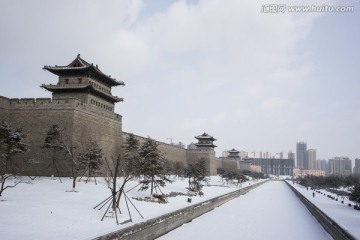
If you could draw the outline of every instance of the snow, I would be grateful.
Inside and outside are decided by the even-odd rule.
[[[98,186],[93,182],[86,183],[83,181],[77,183],[76,192],[69,192],[72,188],[72,179],[68,178],[62,178],[63,184],[59,180],[41,177],[36,179],[29,184],[21,184],[14,188],[6,190],[0,200],[0,235],[2,240],[43,239],[90,239],[158,216],[191,205],[187,201],[188,196],[179,196],[168,199],[168,204],[162,204],[150,202],[132,200],[132,201],[144,217],[144,219],[130,206],[133,223],[129,223],[121,225],[117,225],[114,218],[106,217],[103,222],[101,219],[105,211],[105,207],[99,211],[92,208],[111,195],[103,178],[97,178]],[[204,197],[192,197],[192,205],[220,195],[236,190],[236,187],[205,186],[203,189]],[[165,193],[178,192],[186,193],[187,179],[177,179],[172,184],[168,184],[162,191]],[[130,198],[135,197],[144,197],[150,195],[149,191],[143,192],[139,192],[135,189],[127,193]],[[124,200],[119,208],[123,211],[119,218],[119,223],[129,219]],[[210,181],[210,185],[221,185],[220,177],[212,177]],[[130,189],[139,183],[136,181],[131,181],[125,188]]]
[[[90,239],[176,210],[238,189],[234,186],[230,187],[223,186],[219,177],[211,177],[210,185],[218,186],[205,186],[203,190],[205,197],[192,197],[192,203],[187,202],[187,196],[179,196],[168,199],[169,203],[165,204],[132,200],[145,219],[142,219],[130,205],[133,222],[117,226],[115,218],[105,217],[104,221],[100,221],[106,209],[96,210],[92,209],[111,194],[103,178],[97,178],[98,186],[93,181],[86,184],[82,181],[77,183],[76,192],[70,192],[72,185],[72,178],[62,178],[63,184],[58,181],[43,177],[34,179],[30,184],[21,184],[14,188],[6,190],[0,200],[0,236],[1,240],[50,239]],[[165,235],[161,239],[259,239],[330,239],[330,237],[290,189],[283,181],[270,181],[233,200]],[[360,240],[360,212],[348,207],[346,199],[344,204],[330,199],[323,195],[317,194],[313,199],[311,191],[299,185],[295,184],[294,186],[322,210]],[[177,179],[173,184],[169,184],[163,189],[163,193],[178,192],[186,193],[187,179]],[[149,191],[143,192],[137,192],[137,188],[127,193],[129,197],[145,197],[150,195]],[[121,210],[123,211],[119,218],[119,223],[129,219],[124,201],[122,201]],[[133,180],[125,188],[130,189],[139,183]],[[249,182],[242,185],[248,186]]]
[[[344,229],[351,233],[354,237],[360,239],[360,211],[353,209],[354,203],[347,198],[348,197],[343,198],[339,196],[338,201],[328,198],[327,195],[330,195],[336,198],[338,196],[325,190],[319,190],[326,195],[322,195],[319,193],[315,193],[315,197],[313,197],[313,191],[303,186],[298,184],[293,184],[290,180],[289,183],[293,186],[304,196],[314,204],[327,215],[336,222]],[[340,201],[344,200],[343,205]],[[349,202],[351,205],[351,207],[348,206]]]
[[[271,181],[252,190],[246,194],[241,196],[202,216],[185,225],[170,232],[158,239],[166,240],[189,239],[207,239],[205,240],[220,239],[233,240],[244,239],[260,240],[267,239],[275,239],[279,240],[284,239],[301,240],[305,239],[309,240],[314,239],[319,240],[332,238],[327,233],[300,201],[286,184],[284,181]]]

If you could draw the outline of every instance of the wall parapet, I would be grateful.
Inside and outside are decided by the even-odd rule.
[[[170,144],[156,140],[151,138],[153,140],[158,144],[160,145],[164,145],[170,147],[172,147],[177,149],[188,150],[179,146]],[[137,138],[143,141],[147,140],[147,138],[142,136],[138,135],[132,133],[136,138]],[[123,135],[125,136],[130,134],[132,134],[127,132],[126,132],[123,131]]]
[[[117,119],[121,119],[122,116],[113,112],[110,112],[104,109],[99,108],[83,102],[80,99],[72,97],[60,98],[53,99],[51,98],[8,98],[0,96],[0,106],[4,108],[9,110],[24,109],[45,109],[49,108],[50,109],[67,109],[65,108],[88,110],[95,112],[101,115],[105,115],[112,118]]]
[[[242,195],[266,182],[267,181],[263,181],[243,188],[230,193],[219,196],[182,209],[148,220],[142,223],[137,224],[99,237],[94,238],[93,240],[119,240],[144,239],[144,240],[157,238],[190,221],[218,207],[227,202]]]

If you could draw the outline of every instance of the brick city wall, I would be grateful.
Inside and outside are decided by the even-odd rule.
[[[91,104],[87,104],[76,98],[58,98],[54,99],[48,98],[36,98],[9,99],[0,96],[0,120],[8,121],[13,127],[22,128],[24,132],[27,136],[26,141],[29,145],[29,151],[24,155],[17,155],[14,159],[14,164],[23,169],[23,174],[34,175],[57,175],[52,166],[52,150],[42,148],[47,132],[51,125],[57,124],[63,129],[70,142],[74,142],[74,151],[80,151],[82,147],[85,147],[86,142],[91,139],[95,140],[103,150],[105,158],[109,160],[116,159],[122,145],[124,139],[129,133],[122,133],[122,117],[116,113],[98,107]],[[159,149],[171,163],[179,162],[184,166],[190,163],[194,163],[202,159],[206,160],[207,175],[216,175],[216,161],[214,149],[203,149],[189,150],[158,141]],[[56,158],[60,176],[69,176],[71,167],[69,157],[61,153],[57,153]],[[34,164],[22,164],[25,159],[34,161]],[[147,138],[137,136],[141,143]]]
[[[207,172],[208,175],[216,175],[216,162],[215,153],[213,149],[201,150],[198,149],[194,150],[190,150],[162,142],[157,141],[159,150],[163,153],[166,159],[172,163],[179,162],[184,166],[195,163],[203,158],[206,162]],[[140,141],[140,143],[145,142],[146,138],[139,136],[135,135]],[[124,142],[127,137],[130,133],[123,132]]]
[[[14,160],[15,165],[22,166],[23,170],[23,174],[40,175],[51,175],[55,173],[51,166],[52,156],[51,150],[42,148],[47,132],[52,124],[57,124],[63,128],[69,142],[73,142],[76,147],[73,151],[79,151],[85,144],[91,138],[95,140],[103,150],[104,156],[109,159],[116,156],[120,150],[122,142],[121,131],[122,133],[121,116],[111,112],[97,108],[87,104],[83,104],[80,100],[73,98],[51,100],[50,98],[27,99],[9,99],[2,97],[0,99],[0,119],[8,121],[12,127],[23,128],[24,133],[27,135],[26,141],[29,145],[29,151],[24,155],[18,155]],[[70,162],[68,157],[63,154],[57,154],[57,160],[60,176],[70,176]],[[35,161],[35,164],[23,164],[24,159],[31,159]]]

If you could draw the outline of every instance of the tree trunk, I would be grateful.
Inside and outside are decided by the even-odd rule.
[[[124,181],[121,187],[120,188],[118,197],[116,202],[116,206],[119,207],[119,205],[122,194],[123,191],[126,183],[127,183],[128,179],[127,181],[124,177]]]
[[[72,191],[75,192],[76,185],[76,181],[77,177],[75,175],[73,178],[72,189],[73,187]]]
[[[114,189],[112,192],[112,207],[113,213],[112,211],[112,216],[113,218],[116,214],[116,192]]]
[[[152,175],[151,180],[151,197],[153,194],[153,186],[154,178]]]

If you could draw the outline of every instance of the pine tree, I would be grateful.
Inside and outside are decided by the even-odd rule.
[[[44,143],[42,147],[45,148],[52,149],[52,158],[51,167],[52,165],[54,171],[53,175],[55,175],[55,171],[58,176],[59,176],[59,172],[56,161],[56,153],[59,151],[64,149],[63,143],[62,140],[62,131],[60,127],[57,124],[51,125],[49,129],[45,138]],[[59,179],[61,181],[60,176]]]
[[[355,184],[352,191],[351,191],[349,199],[352,201],[353,201],[358,205],[356,206],[360,207],[360,184],[358,183],[356,184]]]
[[[4,168],[4,172],[9,172],[12,167],[12,165],[10,161],[12,157],[16,155],[17,154],[24,154],[28,149],[27,145],[24,141],[25,137],[27,136],[23,133],[22,129],[19,129],[11,128],[10,124],[4,121],[3,120],[0,126],[0,155],[3,166],[0,167]],[[12,172],[15,169],[11,169]]]
[[[198,192],[201,191],[202,187],[203,187],[202,182],[206,181],[207,180],[206,175],[206,163],[204,159],[201,159],[201,160],[194,164],[189,164],[185,169],[185,176],[188,178],[189,190]]]
[[[27,145],[24,141],[26,136],[21,129],[17,129],[13,128],[6,122],[2,120],[0,127],[0,197],[5,190],[9,188],[14,188],[23,181],[17,176],[16,170],[12,167],[11,158],[18,154],[24,154],[28,149]],[[15,181],[10,185],[6,184],[6,180],[15,179]]]
[[[122,173],[123,177],[123,182],[121,185],[117,199],[117,207],[119,207],[120,202],[126,183],[134,178],[139,176],[140,172],[140,155],[139,157],[140,145],[139,140],[136,138],[134,134],[129,134],[124,144],[124,158],[120,163],[120,169]]]
[[[82,169],[83,168],[88,172],[88,176],[86,182],[92,177],[98,173],[103,163],[102,161],[103,155],[102,149],[99,146],[95,140],[89,140],[84,150],[79,153],[78,157],[80,164]],[[96,184],[96,180],[95,178],[95,182]]]
[[[144,177],[140,182],[142,185],[140,190],[145,191],[150,187],[151,196],[153,195],[155,190],[157,194],[157,188],[161,192],[160,187],[166,187],[166,182],[171,183],[171,181],[165,175],[164,169],[164,165],[165,159],[161,153],[158,149],[158,145],[155,141],[148,137],[142,145],[140,151],[140,174]]]

